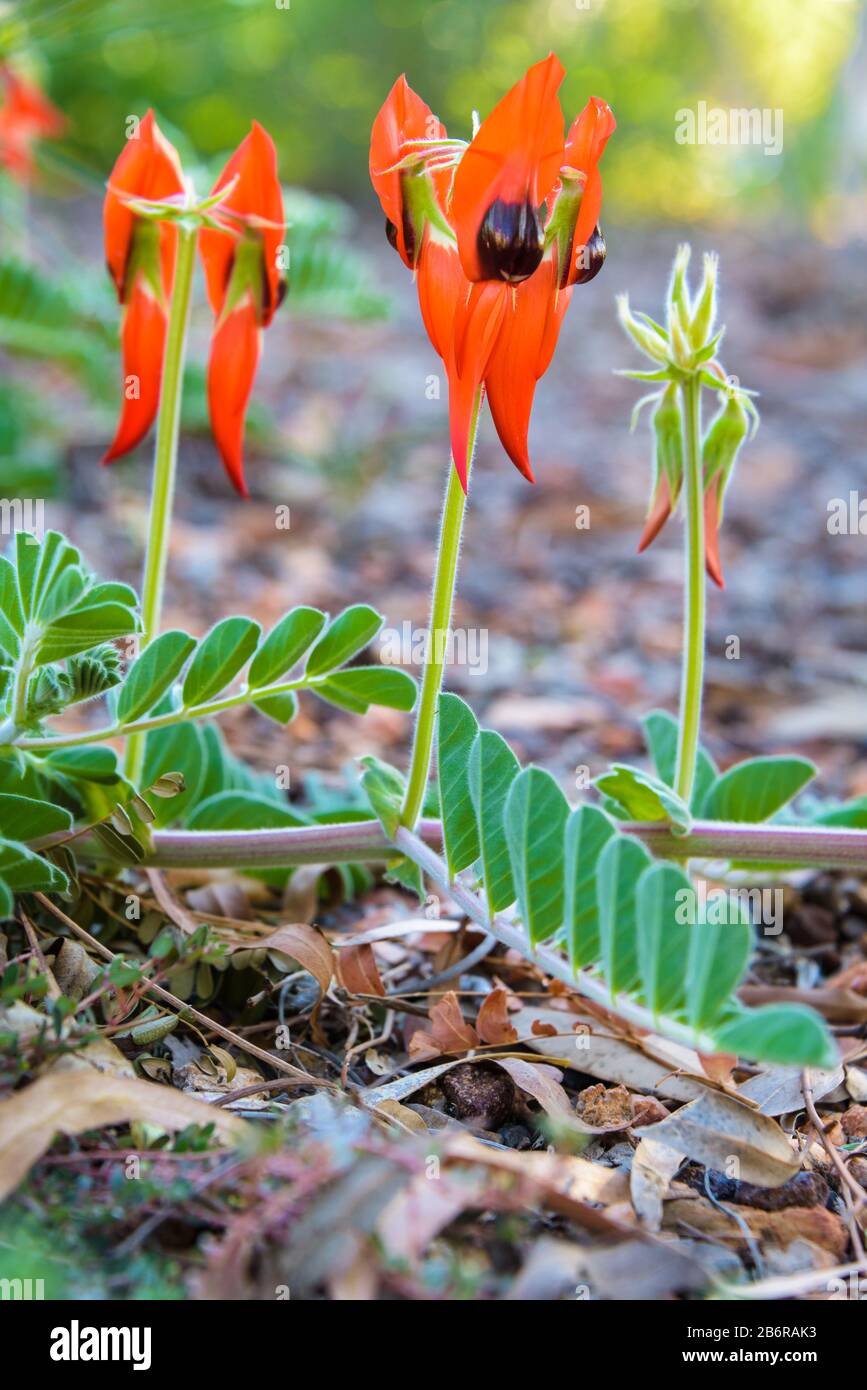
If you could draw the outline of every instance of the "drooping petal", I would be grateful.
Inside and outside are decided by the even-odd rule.
[[[425,328],[431,343],[439,357],[445,362],[454,354],[454,317],[459,300],[468,294],[469,286],[461,267],[456,247],[431,238],[426,238],[417,276],[417,288],[420,308]]]
[[[157,126],[152,110],[148,111],[126,142],[112,170],[104,203],[103,218],[106,261],[120,301],[124,303],[132,287],[127,282],[127,271],[137,217],[126,201],[130,197],[146,200],[161,200],[180,196],[184,191],[184,178],[177,152]],[[177,230],[164,223],[160,229],[165,289],[169,290],[173,269],[173,251]]]
[[[672,512],[672,500],[670,487],[667,476],[660,472],[650,509],[638,546],[638,553],[643,552],[653,541],[662,529]]]
[[[249,296],[217,326],[212,339],[207,375],[207,393],[211,425],[214,438],[229,477],[242,496],[248,497],[243,468],[243,443],[246,411],[259,359],[261,339],[255,307]]]
[[[555,55],[551,55],[530,68],[484,121],[462,157],[455,176],[451,213],[465,275],[472,281],[500,279],[518,283],[538,268],[544,249],[544,234],[539,209],[554,187],[564,157],[563,117],[556,93],[566,72]]]
[[[533,277],[509,293],[503,321],[485,378],[487,394],[495,426],[504,449],[517,468],[531,482],[535,481],[528,451],[528,432],[536,384],[550,364],[563,320],[571,298],[572,290],[557,291],[556,263],[548,256]]]
[[[199,235],[199,248],[205,270],[208,298],[214,313],[219,315],[224,305],[239,236],[256,236],[261,242],[262,283],[257,306],[262,327],[269,324],[283,297],[285,282],[280,253],[285,233],[285,215],[275,147],[270,136],[259,123],[254,121],[248,134],[231,157],[211,190],[216,193],[232,184],[231,190],[213,212],[226,230],[203,228]]]
[[[720,589],[725,589],[725,584],[722,572],[719,551],[720,500],[717,489],[712,486],[704,495],[705,553],[707,573]]]
[[[411,269],[417,263],[420,246],[405,203],[405,179],[414,176],[394,167],[402,160],[406,142],[412,140],[437,140],[446,138],[446,129],[423,100],[407,83],[405,75],[401,75],[394,84],[372,127],[369,160],[370,177],[385,215],[390,238],[404,263]]]
[[[123,373],[123,401],[120,419],[114,440],[102,460],[105,465],[130,451],[144,438],[154,421],[158,408],[166,330],[166,320],[164,310],[141,280],[138,276],[125,310],[121,334]]]

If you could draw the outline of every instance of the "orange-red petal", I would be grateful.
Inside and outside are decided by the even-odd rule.
[[[566,71],[553,52],[545,60],[532,66],[485,119],[461,159],[455,176],[451,212],[465,276],[474,282],[486,278],[479,252],[479,236],[487,215],[495,204],[538,210],[555,185],[563,159],[564,146],[563,119],[557,93]]]
[[[132,287],[125,283],[136,217],[125,201],[125,196],[149,200],[167,199],[184,193],[184,181],[178,153],[157,126],[152,110],[148,111],[126,143],[113,168],[104,204],[103,217],[106,261],[120,300],[124,303]],[[160,229],[164,289],[168,292],[172,278],[176,229],[163,224]]]
[[[210,419],[214,438],[229,477],[242,496],[248,497],[243,468],[243,443],[246,411],[259,359],[261,339],[255,306],[247,296],[216,328],[212,340],[207,375],[207,391]]]
[[[649,546],[659,533],[670,516],[672,509],[672,501],[670,488],[667,476],[663,472],[659,478],[650,509],[638,547],[638,553],[642,552]]]
[[[394,228],[395,246],[405,264],[411,268],[417,263],[420,247],[414,244],[414,234],[405,214],[404,195],[404,173],[395,167],[403,157],[405,141],[446,138],[446,129],[423,100],[407,83],[405,75],[400,75],[373,122],[369,159],[370,177],[388,223]]]
[[[167,319],[162,308],[138,277],[125,309],[121,335],[124,389],[122,411],[115,438],[101,461],[106,464],[132,450],[145,436],[153,423],[158,409]]]
[[[705,548],[706,569],[709,576],[721,590],[725,588],[719,553],[719,535],[720,505],[716,487],[712,487],[704,494]]]
[[[285,216],[275,148],[271,137],[258,122],[253,121],[250,132],[232,155],[212,189],[215,194],[235,180],[234,185],[224,201],[214,209],[214,214],[226,227],[225,231],[204,228],[199,234],[199,247],[205,271],[208,297],[214,313],[219,314],[223,307],[235,252],[237,235],[254,233],[261,236],[263,261],[263,291],[258,320],[264,327],[269,324],[282,298],[285,277],[280,264],[280,251],[285,233]]]

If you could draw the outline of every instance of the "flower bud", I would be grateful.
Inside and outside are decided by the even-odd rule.
[[[693,349],[699,352],[709,340],[713,331],[716,314],[716,292],[718,265],[718,256],[714,253],[705,253],[704,258],[704,279],[690,326],[690,337]]]
[[[641,350],[655,361],[666,364],[668,360],[668,351],[666,339],[648,324],[637,318],[629,308],[628,294],[617,295],[617,311],[621,325]]]

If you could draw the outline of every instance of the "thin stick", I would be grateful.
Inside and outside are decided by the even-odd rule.
[[[809,1083],[808,1074],[805,1070],[801,1076],[802,1091],[808,1116],[842,1183],[849,1216],[849,1224],[853,1247],[859,1262],[865,1261],[865,1251],[858,1220],[859,1213],[867,1203],[867,1194],[849,1171],[826,1133],[824,1125],[816,1109],[812,1089]]]

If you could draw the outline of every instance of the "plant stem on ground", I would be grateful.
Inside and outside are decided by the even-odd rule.
[[[681,386],[684,441],[685,503],[685,576],[683,660],[675,789],[685,804],[689,807],[693,789],[701,716],[705,646],[705,551],[701,436],[701,384],[697,377],[690,377]]]
[[[163,364],[142,596],[142,632],[138,649],[143,650],[159,630],[174,497],[186,346],[195,260],[196,230],[179,222],[174,277]],[[126,744],[125,773],[136,786],[141,776],[144,755],[143,736],[133,734]]]
[[[244,831],[154,830],[145,861],[156,866],[192,868],[291,866],[304,863],[385,862],[394,855],[395,844],[375,820]],[[656,857],[681,859],[685,857],[788,866],[806,865],[855,871],[867,869],[867,830],[810,826],[764,825],[695,821],[686,835],[675,834],[664,822],[623,822],[620,829],[641,839]],[[442,825],[437,819],[420,820],[416,835],[438,851],[442,844]]]
[[[434,579],[425,664],[413,738],[413,745],[405,795],[400,818],[401,824],[411,829],[415,826],[422,809],[430,768],[438,698],[442,686],[446,649],[452,614],[458,561],[466,502],[466,497],[454,465],[451,460],[442,517]],[[475,446],[481,402],[481,390],[475,401],[469,436],[468,478]]]

